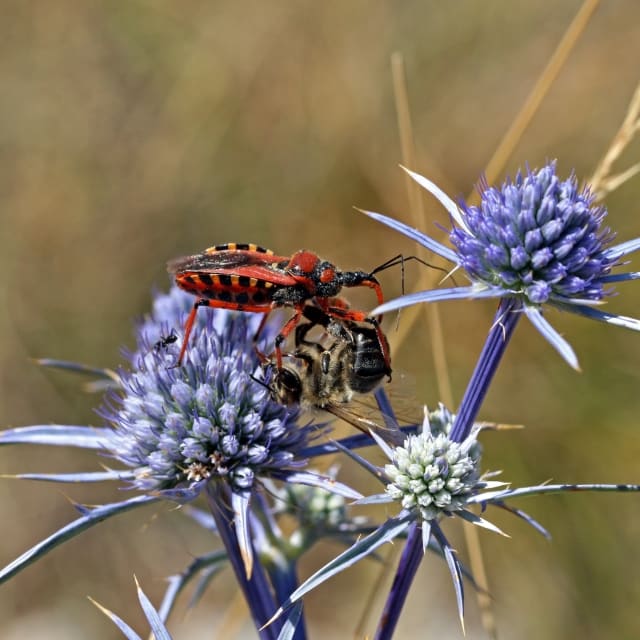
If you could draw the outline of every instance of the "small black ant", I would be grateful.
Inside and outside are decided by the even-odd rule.
[[[167,349],[169,345],[174,343],[178,340],[178,336],[173,329],[172,329],[170,334],[167,337],[161,336],[159,340],[155,343],[153,348],[155,352],[159,353],[163,349]]]

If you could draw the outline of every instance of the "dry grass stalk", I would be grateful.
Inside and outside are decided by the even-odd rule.
[[[590,186],[595,195],[597,200],[601,201],[609,194],[635,175],[640,172],[640,163],[636,163],[627,169],[616,174],[612,174],[612,166],[632,140],[640,129],[640,83],[639,83],[630,102],[626,115],[618,131],[612,140],[608,148],[589,181]]]

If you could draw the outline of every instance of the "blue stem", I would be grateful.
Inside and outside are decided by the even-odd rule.
[[[503,298],[500,303],[492,326],[464,395],[453,427],[450,434],[450,439],[455,442],[463,442],[469,434],[484,399],[516,325],[522,314],[520,303],[514,299]]]
[[[375,640],[386,640],[391,638],[394,632],[407,596],[423,556],[421,528],[415,523],[410,528],[402,555],[399,562],[394,581],[386,601],[375,636]]]
[[[216,523],[218,533],[225,547],[230,562],[233,568],[238,584],[242,590],[260,638],[264,640],[276,640],[282,625],[281,621],[277,620],[267,627],[262,628],[277,609],[266,575],[262,566],[258,561],[254,563],[251,577],[247,576],[234,526],[234,513],[229,507],[231,499],[224,487],[219,483],[208,483],[207,492],[207,497],[210,509]]]
[[[493,324],[463,398],[450,437],[452,441],[461,442],[468,436],[500,362],[519,319],[521,315],[521,304],[514,299],[504,298],[500,302]],[[410,530],[382,616],[375,636],[376,640],[386,640],[392,637],[411,585],[423,556],[422,531],[415,523]]]
[[[285,602],[292,593],[298,588],[299,584],[295,563],[288,560],[286,569],[280,566],[275,567],[269,572],[276,592],[276,597],[279,603]],[[304,615],[301,615],[297,625],[293,636],[293,640],[306,640],[307,636],[306,624]]]
[[[279,540],[284,541],[284,537],[263,494],[254,495],[254,516],[251,521],[254,545],[259,554],[263,557],[264,568],[267,572],[275,594],[275,601],[281,606],[299,586],[296,561],[287,555],[278,545]],[[302,609],[292,640],[306,640],[307,632],[304,611]]]

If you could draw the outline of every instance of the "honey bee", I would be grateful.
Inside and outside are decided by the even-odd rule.
[[[358,395],[367,394],[375,390],[386,377],[390,379],[391,369],[388,363],[389,345],[374,319],[363,322],[341,319],[330,316],[314,305],[307,303],[303,315],[310,321],[297,325],[295,333],[295,351],[291,353],[279,369],[270,361],[265,361],[265,369],[270,370],[269,390],[275,400],[285,405],[299,404],[305,408],[317,408],[330,412],[365,433],[374,431],[392,445],[401,444],[406,438],[397,426],[383,426],[368,417],[359,406],[352,402]],[[308,339],[308,334],[318,326],[323,327],[325,335],[318,341]]]

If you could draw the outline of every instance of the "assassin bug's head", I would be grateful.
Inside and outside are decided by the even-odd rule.
[[[344,284],[341,279],[341,273],[333,263],[320,259],[315,253],[305,250],[300,250],[293,255],[287,266],[287,272],[312,295],[323,298],[336,296]]]

